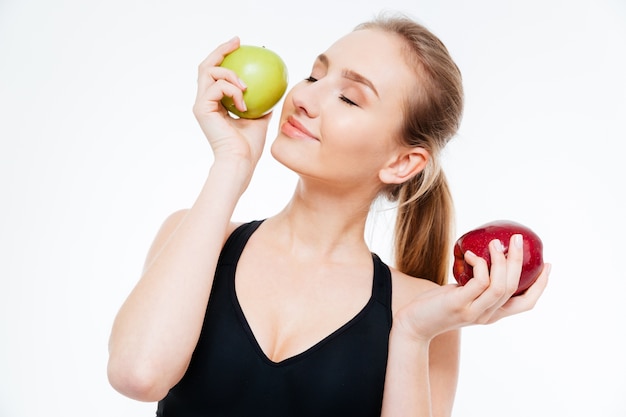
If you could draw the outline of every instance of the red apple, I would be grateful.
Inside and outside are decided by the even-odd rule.
[[[509,244],[511,236],[515,234],[521,234],[523,238],[523,265],[518,288],[514,296],[522,294],[536,281],[543,268],[543,245],[541,239],[529,228],[516,222],[505,220],[500,220],[488,223],[461,236],[454,245],[454,255],[453,274],[457,282],[461,285],[465,285],[473,276],[473,269],[464,259],[464,253],[468,250],[486,260],[489,267],[491,267],[490,256],[488,245],[493,239],[499,239],[504,247],[504,254],[508,253]]]
[[[231,97],[225,96],[221,101],[225,108],[232,113],[242,118],[253,119],[261,117],[269,112],[283,96],[287,88],[288,82],[288,74],[286,66],[282,59],[274,52],[263,47],[244,45],[240,47],[226,56],[220,66],[234,71],[247,87],[243,94],[243,98],[247,108],[245,112],[237,110]]]

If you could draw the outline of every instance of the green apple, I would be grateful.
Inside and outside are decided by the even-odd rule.
[[[228,111],[242,118],[251,119],[259,118],[271,111],[285,93],[288,83],[288,74],[286,66],[282,59],[274,52],[264,47],[241,45],[238,49],[227,55],[221,63],[221,67],[227,68],[235,72],[240,79],[246,84],[247,88],[242,95],[247,108],[245,112],[238,111],[231,97],[224,96],[221,102]]]

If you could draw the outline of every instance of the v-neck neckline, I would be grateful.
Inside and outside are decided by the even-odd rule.
[[[286,366],[296,362],[304,358],[327,345],[330,341],[339,336],[361,320],[367,313],[370,309],[372,304],[376,302],[374,295],[377,277],[376,273],[377,269],[375,256],[372,254],[373,267],[371,285],[371,290],[369,298],[366,304],[360,309],[358,313],[342,325],[303,351],[278,361],[270,359],[259,343],[246,317],[237,295],[235,285],[235,281],[237,268],[232,268],[229,288],[232,301],[235,311],[239,319],[243,329],[257,354],[266,364],[273,366]]]

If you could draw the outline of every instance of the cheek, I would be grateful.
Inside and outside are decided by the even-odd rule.
[[[381,162],[386,160],[391,149],[391,138],[388,129],[373,123],[371,117],[358,117],[354,118],[344,117],[332,119],[332,128],[324,129],[322,138],[325,138],[322,148],[329,157],[333,156],[362,165],[380,164]]]
[[[385,160],[380,152],[367,141],[369,140],[356,136],[344,136],[345,140],[333,142],[332,147],[328,142],[320,148],[319,160],[327,176],[333,178],[346,185],[354,183],[364,185],[367,183],[378,183],[378,173],[384,164]]]

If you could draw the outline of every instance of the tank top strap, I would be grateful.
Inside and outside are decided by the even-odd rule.
[[[245,246],[251,236],[263,222],[265,220],[255,220],[238,226],[227,239],[224,245],[217,264],[237,264]]]
[[[374,263],[374,279],[372,297],[386,307],[391,311],[392,286],[390,269],[376,254],[372,254]]]

